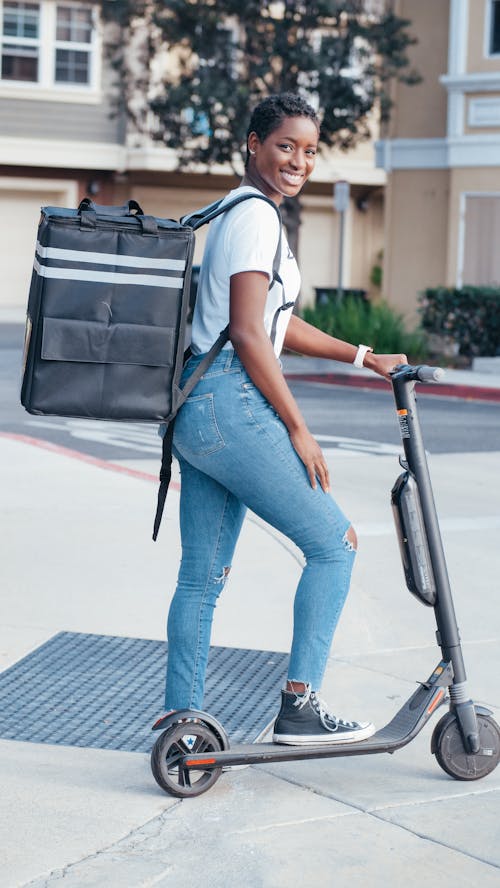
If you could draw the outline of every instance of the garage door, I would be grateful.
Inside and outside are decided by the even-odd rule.
[[[26,306],[33,261],[37,229],[40,216],[40,207],[46,205],[67,205],[68,198],[74,199],[75,187],[74,183],[64,183],[64,190],[35,189],[7,187],[0,187],[0,223],[1,269],[0,308],[9,308],[23,310]]]

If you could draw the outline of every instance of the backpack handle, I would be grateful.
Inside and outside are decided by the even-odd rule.
[[[80,218],[80,225],[81,229],[95,229],[98,215],[112,218],[121,217],[129,217],[136,218],[140,224],[143,234],[153,236],[157,235],[158,231],[158,227],[155,217],[146,215],[137,201],[131,199],[121,206],[108,206],[95,204],[90,198],[86,197],[80,203],[77,211]]]
[[[133,199],[128,200],[126,203],[120,206],[109,206],[96,204],[91,198],[85,196],[80,203],[78,209],[78,214],[88,211],[101,215],[122,216],[145,215],[138,202]]]

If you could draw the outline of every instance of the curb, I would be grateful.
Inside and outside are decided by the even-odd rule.
[[[338,385],[359,388],[390,391],[390,383],[380,379],[372,379],[351,374],[335,373],[295,373],[291,371],[284,374],[286,379],[293,381],[315,382],[327,385]],[[500,402],[500,389],[460,384],[435,383],[431,385],[419,384],[418,389],[418,394],[428,394],[433,396],[452,397],[460,399],[496,402]]]

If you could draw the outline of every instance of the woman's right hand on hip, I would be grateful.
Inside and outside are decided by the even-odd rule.
[[[329,492],[330,486],[329,470],[325,458],[321,449],[317,442],[306,427],[301,428],[290,432],[290,438],[296,451],[306,468],[312,488],[316,489],[318,479],[324,492]]]

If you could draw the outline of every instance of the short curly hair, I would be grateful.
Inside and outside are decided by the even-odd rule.
[[[320,124],[316,111],[305,99],[291,92],[269,95],[259,103],[252,112],[247,132],[247,143],[250,133],[255,132],[261,143],[289,117],[304,117],[313,121],[319,132]],[[249,163],[248,147],[245,166]]]

